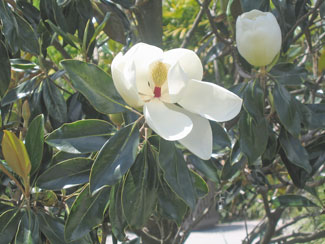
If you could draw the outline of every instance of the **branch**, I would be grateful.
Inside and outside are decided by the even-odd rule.
[[[181,45],[181,48],[185,48],[188,44],[193,35],[194,32],[201,20],[207,7],[208,7],[211,1],[212,0],[205,0],[203,4],[201,5],[200,10],[195,19],[191,28],[186,34],[184,39]]]
[[[300,24],[302,22],[307,18],[310,16],[308,15],[315,13],[316,11],[324,1],[325,0],[318,0],[314,7],[315,8],[313,8],[304,15],[298,19],[296,23],[295,24],[286,35],[283,41],[284,44],[290,36],[294,31]],[[304,30],[302,30],[302,33],[304,33]],[[310,21],[309,24],[311,24]]]
[[[313,233],[295,233],[288,235],[283,236],[275,238],[274,237],[271,241],[275,243],[278,242],[283,241],[287,244],[306,243],[317,239],[324,238],[325,236],[325,230],[321,230]],[[294,238],[288,241],[289,238]]]

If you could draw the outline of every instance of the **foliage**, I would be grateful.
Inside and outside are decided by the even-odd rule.
[[[112,234],[114,243],[183,243],[191,230],[208,213],[204,210],[217,208],[225,220],[249,214],[253,217],[252,209],[262,210],[265,216],[253,232],[248,235],[244,243],[277,243],[285,241],[292,243],[311,241],[325,237],[324,224],[307,225],[313,219],[315,224],[323,221],[324,196],[323,192],[325,148],[325,107],[324,103],[325,55],[324,40],[325,0],[310,1],[246,0],[197,1],[191,0],[174,1],[92,0],[3,0],[0,4],[0,96],[1,100],[0,117],[1,160],[0,165],[0,243],[105,243],[107,235]],[[194,50],[200,56],[205,68],[204,80],[225,86],[243,98],[244,104],[240,115],[225,124],[212,122],[214,158],[204,161],[191,154],[178,143],[163,140],[148,128],[143,120],[142,112],[128,107],[116,91],[110,73],[110,65],[113,57],[140,40],[169,49],[182,46]],[[264,70],[257,70],[251,66],[238,54],[234,40],[235,21],[238,15],[252,9],[272,11],[277,18],[282,32],[282,49],[275,61]],[[284,234],[286,229],[302,219],[306,234]],[[138,239],[128,241],[125,231],[137,233]],[[280,218],[284,219],[283,225],[277,224]]]

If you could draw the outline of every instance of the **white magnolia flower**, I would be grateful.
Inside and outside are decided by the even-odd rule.
[[[143,111],[146,122],[157,134],[167,140],[173,141],[177,140],[192,152],[203,159],[210,159],[212,152],[212,132],[208,119],[220,122],[229,120],[235,117],[241,109],[242,101],[237,95],[217,85],[207,82],[201,81],[203,74],[203,69],[202,64],[199,58],[193,51],[179,48],[164,52],[160,48],[139,42],[124,54],[120,53],[114,58],[111,66],[113,80],[117,90],[128,104],[133,107],[143,107]]]
[[[281,31],[278,23],[275,17],[272,13],[268,12],[262,12],[258,10],[252,10],[252,11],[244,13],[237,18],[236,25],[236,39],[237,47],[239,52],[251,65],[258,66],[264,66],[269,64],[273,61],[274,57],[278,54],[281,48],[282,39],[281,35]]]

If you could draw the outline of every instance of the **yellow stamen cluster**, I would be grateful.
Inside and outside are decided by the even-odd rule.
[[[159,61],[155,63],[151,71],[152,79],[155,84],[156,87],[160,87],[164,84],[167,79],[168,69],[166,65],[162,62]]]

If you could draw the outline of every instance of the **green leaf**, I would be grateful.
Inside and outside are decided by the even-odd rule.
[[[2,141],[2,152],[5,159],[10,168],[17,174],[23,178],[24,182],[25,184],[26,182],[31,169],[31,165],[29,157],[25,146],[22,141],[18,139],[16,135],[12,132],[4,130],[4,133]]]
[[[0,218],[0,244],[6,244],[10,243],[15,235],[19,222],[21,218],[22,214],[19,209],[11,209],[1,213]]]
[[[122,208],[122,192],[121,194],[122,188],[122,184],[118,184],[114,186],[113,185],[110,196],[109,214],[110,220],[112,227],[112,232],[115,237],[120,241],[126,240],[125,239],[125,229],[127,226],[127,222],[123,213]]]
[[[254,163],[257,158],[263,154],[266,148],[268,140],[268,124],[267,120],[263,117],[259,119],[256,123],[251,116],[247,112],[243,112],[240,119],[239,123],[240,143],[240,148],[243,153],[247,156],[249,163]]]
[[[296,109],[295,103],[290,94],[285,88],[285,87],[279,84],[276,84],[273,90],[274,103],[275,109],[281,122],[284,126],[292,135],[297,136],[299,135],[300,131],[300,118],[298,113]]]
[[[283,196],[278,196],[278,197],[272,200],[272,203],[275,208],[280,207],[318,207],[317,205],[310,200],[303,196],[299,195],[281,195]]]
[[[0,43],[0,97],[3,97],[7,90],[8,89],[11,78],[11,67],[9,59],[8,53],[4,44],[1,40]]]
[[[77,43],[79,42],[78,38],[74,38],[74,36],[70,35],[61,29],[61,27],[57,26],[50,21],[52,20],[46,20],[45,22],[49,24],[52,30],[62,36],[62,37],[66,43],[70,44],[72,47],[77,48],[77,45],[76,47],[75,42]]]
[[[317,129],[324,129],[325,127],[325,104],[301,104],[300,102],[296,101],[297,108],[298,108],[301,114],[302,123],[303,123],[306,128],[310,130]]]
[[[137,150],[139,142],[139,134],[138,130],[134,124],[131,124],[121,129],[112,137],[108,140],[102,148],[94,162],[91,172],[90,177],[90,189],[92,193],[96,192],[102,187],[106,185],[113,185],[118,182],[129,169],[135,161]]]
[[[43,189],[54,190],[59,190],[72,187],[78,185],[86,183],[89,181],[89,177],[90,171],[93,161],[92,159],[84,158],[73,158],[56,164],[48,169],[40,175],[36,183],[37,186]]]
[[[92,37],[89,42],[88,46],[90,46],[95,39],[96,41],[96,38],[105,27],[108,20],[110,16],[110,13],[106,13],[106,14],[103,20],[96,28]]]
[[[219,123],[210,121],[211,129],[212,129],[213,141],[213,152],[216,153],[220,152],[222,150],[227,147],[231,148],[231,142],[225,130]]]
[[[0,6],[0,18],[2,19],[3,27],[2,31],[6,38],[6,39],[14,53],[17,53],[20,48],[25,51],[38,55],[39,51],[39,45],[37,36],[33,29],[28,22],[19,15],[14,12],[12,12],[5,1],[1,1]]]
[[[37,214],[38,219],[40,224],[40,229],[41,231],[51,243],[59,244],[60,243],[64,244],[66,243],[64,239],[64,224],[62,219],[54,217],[42,211],[38,211]]]
[[[68,241],[78,240],[79,239],[88,233],[96,226],[102,223],[104,217],[104,213],[108,205],[109,198],[110,194],[110,188],[106,187],[97,192],[96,194],[92,195],[89,190],[89,185],[78,195],[71,208],[70,213],[66,221],[65,228],[65,239]]]
[[[58,88],[55,85],[53,81],[49,79],[45,79],[43,85],[43,99],[47,110],[50,116],[57,121],[61,123],[63,123],[67,121],[67,108],[66,103],[62,94]]]
[[[165,181],[163,179],[158,190],[158,198],[160,210],[160,214],[165,217],[174,220],[179,227],[183,221],[183,220],[188,208],[184,201],[179,198],[175,192],[171,190],[171,189]]]
[[[28,60],[17,58],[15,59],[10,59],[11,67],[16,69],[23,70],[27,70],[32,69],[37,67],[37,64]]]
[[[257,122],[262,118],[264,117],[264,93],[257,81],[250,81],[247,85],[244,91],[243,98],[244,107],[245,109],[253,119]]]
[[[157,163],[151,150],[149,145],[145,144],[144,148],[138,155],[133,165],[126,176],[122,189],[122,205],[124,214],[126,219],[128,223],[131,228],[139,229],[143,227],[146,223],[149,218],[152,214],[157,202],[157,169],[156,167]]]
[[[109,139],[113,126],[106,122],[107,121],[92,119],[87,119],[63,125],[48,135],[46,139],[46,143],[53,147],[57,148],[59,150],[70,153],[86,153],[99,151],[108,139]]]
[[[90,155],[88,154],[75,154],[67,153],[63,151],[59,151],[54,155],[53,156],[50,164],[53,165],[54,165],[66,160],[76,158],[86,158]]]
[[[309,162],[309,157],[308,153],[304,147],[301,144],[299,140],[288,133],[284,130],[282,130],[280,134],[279,139],[281,145],[289,161],[295,165],[305,170],[306,172],[311,173],[312,169],[312,168]]]
[[[42,114],[33,119],[29,126],[25,140],[25,143],[26,147],[31,163],[31,172],[30,174],[32,175],[37,171],[40,166],[43,154],[44,140],[44,115]]]
[[[240,160],[240,161],[233,164],[232,164],[230,159],[228,159],[225,163],[223,169],[222,168],[221,179],[224,181],[230,180],[233,176],[241,170],[243,166],[243,160]]]
[[[21,220],[19,224],[17,234],[15,240],[15,244],[22,244],[39,243],[40,238],[39,235],[39,223],[38,219],[35,214],[31,211],[29,211],[25,210]]]
[[[68,242],[65,241],[64,236],[64,222],[62,219],[49,215],[46,213],[42,211],[38,211],[37,214],[38,219],[40,224],[40,229],[41,231],[51,243],[52,244],[67,244]],[[79,240],[71,242],[69,242],[69,244],[87,244],[92,243],[91,239],[90,239],[89,235],[88,235],[83,238]]]
[[[217,169],[212,160],[202,160],[196,156],[194,155],[189,155],[187,158],[188,162],[194,165],[194,167],[207,177],[209,179],[214,182],[219,182],[219,179]]]
[[[301,85],[303,80],[307,79],[307,70],[303,67],[298,67],[294,64],[290,63],[280,63],[276,65],[271,69],[270,73],[280,84],[285,85],[291,85],[295,86],[297,85]]]
[[[159,164],[164,173],[164,177],[166,181],[172,190],[192,209],[194,209],[196,202],[197,196],[192,180],[190,173],[181,151],[176,148],[173,142],[171,142],[161,139],[160,144],[159,160]]]
[[[116,113],[123,112],[125,109],[118,104],[124,104],[124,102],[118,93],[114,85],[111,77],[105,72],[97,66],[93,64],[89,64],[85,62],[74,60],[65,60],[61,62],[61,64],[67,72],[75,89],[84,95],[87,99],[94,107],[98,111],[105,114],[110,113]]]
[[[243,12],[247,12],[253,10],[253,9],[257,9],[266,12],[264,11],[269,11],[270,7],[270,5],[269,0],[253,0],[255,1],[247,0],[240,0],[243,10]]]
[[[39,84],[36,77],[34,79],[28,80],[14,88],[8,91],[1,101],[1,105],[4,106],[10,104],[15,101],[22,98],[26,97],[31,94],[32,94],[37,85]]]
[[[202,177],[198,174],[192,170],[190,170],[190,172],[195,189],[198,197],[201,198],[202,198],[208,194],[209,190],[208,186]]]

